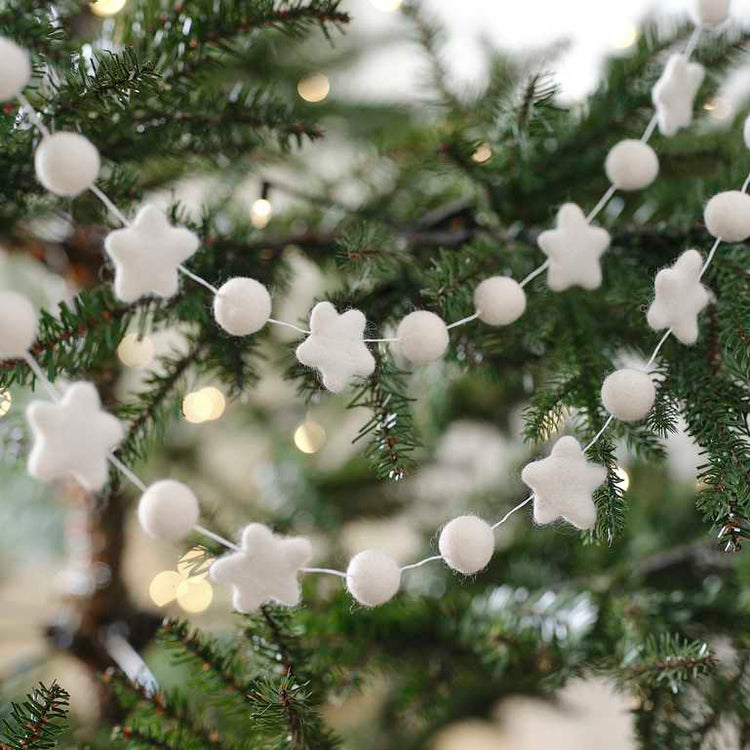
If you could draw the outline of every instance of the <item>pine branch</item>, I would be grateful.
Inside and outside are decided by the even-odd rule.
[[[69,703],[69,694],[54,681],[50,687],[46,687],[43,683],[20,704],[11,703],[11,717],[2,721],[0,732],[0,750],[48,750],[57,746],[59,738],[66,729]]]

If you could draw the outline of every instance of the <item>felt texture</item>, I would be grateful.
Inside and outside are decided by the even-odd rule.
[[[105,249],[115,266],[114,290],[117,297],[124,302],[132,302],[145,295],[152,294],[165,298],[173,296],[179,289],[179,274],[178,267],[193,255],[200,245],[199,237],[187,228],[172,226],[163,211],[151,204],[141,208],[130,226],[110,232],[105,241]]]
[[[743,139],[746,147],[750,149],[750,115],[744,120],[743,131]]]
[[[267,289],[263,284],[251,278],[239,277],[230,280],[221,286],[214,300],[214,317],[220,327],[233,336],[244,336],[252,334],[261,329],[267,322],[271,314],[272,305],[271,298]]]
[[[0,37],[0,101],[9,101],[23,91],[29,82],[32,72],[30,57],[27,51],[6,37]]]
[[[484,323],[494,326],[503,326],[513,323],[523,315],[527,302],[524,290],[516,281],[509,277],[494,276],[484,280],[477,287],[474,294],[474,303],[478,317]]]
[[[102,409],[98,393],[93,384],[84,382],[69,385],[58,404],[34,400],[28,407],[26,413],[34,441],[28,460],[28,470],[31,476],[44,481],[72,477],[88,489],[94,491],[102,488],[108,478],[108,454],[115,449],[124,437],[124,429],[120,421]]]
[[[638,421],[644,419],[654,405],[656,394],[654,385],[648,373],[642,371],[626,368],[614,372],[605,379],[601,391],[601,396],[603,404],[609,413],[616,418],[626,422]]]
[[[534,521],[539,524],[547,524],[561,518],[582,530],[590,529],[594,526],[596,519],[596,509],[593,500],[593,493],[607,478],[607,468],[587,460],[578,441],[571,436],[564,436],[556,442],[547,458],[530,463],[523,468],[522,479],[534,492]]]
[[[726,242],[741,242],[750,237],[750,195],[738,190],[733,190],[720,193],[712,197],[708,202],[704,211],[704,219],[707,229],[714,237],[719,238]]]
[[[548,258],[550,263],[547,278],[549,289],[558,292],[577,286],[590,290],[598,288],[602,281],[600,259],[609,247],[610,235],[605,229],[589,225],[580,207],[574,203],[563,204],[559,210],[555,229],[542,232],[537,241],[539,246]]]
[[[199,519],[199,504],[197,498],[188,486],[178,481],[168,479],[156,482],[148,487],[139,500],[138,519],[143,530],[154,539],[164,539],[174,541],[182,540],[188,536]]]
[[[21,357],[29,350],[35,339],[38,320],[36,311],[30,301],[23,295],[10,291],[2,291],[0,295],[0,361],[4,359],[16,359]]]
[[[399,591],[401,579],[401,572],[396,562],[383,552],[376,550],[367,550],[357,554],[350,562],[346,572],[346,584],[347,588],[356,601],[365,606],[370,607],[378,606],[387,602]]]
[[[692,124],[694,101],[705,75],[705,69],[699,63],[689,62],[685,56],[678,53],[670,57],[661,76],[652,90],[652,98],[657,114],[659,130],[665,137],[672,137],[681,129]]]
[[[308,563],[312,556],[312,547],[310,541],[301,537],[286,537],[274,534],[266,525],[254,523],[245,527],[241,534],[240,551],[227,554],[215,561],[210,568],[210,577],[214,582],[233,587],[233,609],[243,613],[253,613],[263,604],[269,601],[292,607],[299,603],[301,594],[298,578],[299,569]]]
[[[647,144],[635,139],[628,139],[618,142],[609,152],[605,161],[605,173],[613,186],[622,191],[636,191],[646,188],[656,180],[659,172],[659,161],[655,151]]]
[[[399,349],[405,358],[415,364],[427,364],[435,361],[443,356],[449,345],[449,334],[445,322],[437,315],[428,311],[420,310],[411,313],[404,317],[398,326],[396,335],[399,340]]]
[[[699,331],[698,327],[697,316],[708,304],[711,298],[710,293],[700,282],[700,273],[703,263],[701,255],[697,250],[691,249],[681,254],[672,267],[659,271],[655,279],[655,298],[647,313],[647,322],[654,331],[671,328],[674,335],[682,344],[691,345],[697,341]]]
[[[692,0],[693,4],[691,11],[691,15],[696,23],[701,23],[707,25],[715,25],[720,23],[728,18],[730,9],[730,0]]]
[[[374,371],[375,361],[363,340],[366,323],[365,317],[361,311],[352,309],[340,314],[329,301],[317,303],[310,314],[310,335],[297,347],[296,356],[301,364],[317,369],[321,375],[323,385],[333,393],[340,393],[348,386],[354,377],[368,377]]]
[[[59,132],[43,138],[35,153],[35,170],[38,181],[49,191],[61,197],[75,197],[93,186],[98,176],[100,168],[100,157],[97,149],[88,139],[78,133],[68,132]]]
[[[486,567],[493,555],[495,544],[494,533],[490,525],[478,517],[470,515],[464,515],[451,520],[441,531],[438,544],[440,553],[447,565],[453,569],[465,575],[473,575]]]

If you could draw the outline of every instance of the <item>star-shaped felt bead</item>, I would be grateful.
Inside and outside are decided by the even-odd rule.
[[[656,111],[660,132],[667,137],[674,136],[680,129],[690,125],[693,115],[694,101],[705,75],[705,69],[698,63],[691,63],[683,54],[674,54],[669,59],[661,76],[652,89],[652,98]]]
[[[579,442],[571,436],[565,436],[556,442],[547,458],[527,464],[522,471],[522,479],[534,492],[534,520],[540,524],[551,523],[561,517],[581,530],[593,528],[596,520],[596,509],[593,500],[593,493],[607,478],[607,468],[587,460]]]
[[[105,249],[115,265],[115,295],[124,302],[131,302],[145,295],[153,294],[166,298],[173,296],[179,288],[179,274],[178,267],[194,254],[200,243],[198,236],[186,228],[172,226],[163,212],[153,205],[143,206],[130,226],[112,232],[105,238]]]
[[[366,377],[371,375],[375,367],[375,360],[363,341],[366,322],[364,314],[354,309],[338,314],[334,306],[328,302],[320,302],[313,308],[310,318],[310,335],[296,350],[297,359],[304,365],[316,368],[321,374],[324,387],[336,394],[344,390],[354,376]]]
[[[647,313],[647,322],[655,332],[670,327],[677,340],[686,345],[693,345],[697,340],[699,331],[697,317],[711,300],[711,295],[708,289],[699,282],[703,261],[701,254],[697,250],[691,249],[681,254],[672,267],[659,271],[655,278],[655,298]]]
[[[572,203],[567,203],[559,209],[556,228],[540,234],[537,241],[539,246],[549,259],[549,267],[547,281],[549,288],[554,291],[562,291],[574,286],[578,286],[589,290],[598,288],[602,281],[600,258],[608,248],[610,243],[610,234],[604,229],[590,225],[580,207]]]
[[[34,440],[28,463],[28,470],[33,477],[47,481],[71,476],[91,491],[99,490],[108,478],[108,455],[124,438],[124,430],[120,421],[102,409],[97,389],[91,383],[83,382],[70,385],[58,403],[35,401],[28,406],[26,414]]]
[[[300,601],[300,589],[297,572],[312,558],[312,547],[307,539],[299,537],[284,537],[276,535],[267,527],[261,524],[254,523],[245,527],[242,533],[240,551],[223,556],[213,563],[210,569],[210,577],[217,583],[233,586],[233,607],[239,612],[248,613],[256,611],[265,602],[272,601],[289,606],[295,606]]]

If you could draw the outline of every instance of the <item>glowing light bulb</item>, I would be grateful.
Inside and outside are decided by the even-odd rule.
[[[108,17],[114,15],[119,12],[125,7],[127,0],[96,0],[90,4],[90,6],[92,13],[100,17]]]
[[[611,45],[614,50],[626,50],[634,45],[638,39],[639,35],[637,28],[631,24],[629,24],[617,30],[612,36],[612,40]]]
[[[12,405],[12,398],[10,392],[6,389],[0,389],[0,417],[5,416],[9,411]]]
[[[306,454],[313,454],[322,449],[326,441],[326,433],[324,428],[317,422],[311,420],[307,420],[298,426],[294,434],[294,442],[297,449]]]
[[[731,102],[728,99],[718,96],[708,101],[703,105],[703,109],[708,112],[711,118],[720,121],[726,120],[732,117],[734,113],[734,108]]]
[[[142,368],[147,366],[153,360],[154,350],[154,344],[148,336],[141,338],[136,334],[131,333],[126,335],[121,341],[117,349],[117,353],[119,358],[124,365],[134,368]]]
[[[182,409],[186,421],[193,423],[200,423],[219,419],[225,411],[226,403],[224,395],[216,387],[209,386],[187,394],[183,400]]]
[[[381,11],[388,12],[394,12],[399,9],[402,4],[403,0],[370,0],[371,4],[377,9]]]
[[[492,157],[493,153],[489,143],[483,141],[475,150],[471,157],[474,162],[480,164],[487,162]]]
[[[316,73],[300,80],[297,87],[299,96],[304,100],[311,103],[315,103],[323,101],[328,95],[330,91],[330,84],[328,79],[323,73]]]
[[[162,607],[176,599],[178,586],[184,581],[183,577],[176,571],[171,571],[167,570],[159,573],[153,578],[149,587],[149,593],[152,600],[157,606]]]
[[[260,198],[253,203],[250,210],[250,217],[252,225],[256,228],[261,229],[265,228],[269,223],[273,213],[273,208],[271,202],[264,198]]]
[[[210,604],[213,598],[213,589],[211,585],[208,581],[200,579],[191,578],[182,580],[177,588],[176,595],[177,602],[184,611],[191,613],[197,613],[205,611]]]
[[[624,493],[629,489],[630,483],[630,478],[628,473],[622,466],[617,466],[614,472],[620,481],[619,483],[621,488]]]

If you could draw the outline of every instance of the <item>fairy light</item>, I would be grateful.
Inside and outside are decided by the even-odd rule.
[[[326,432],[322,425],[312,420],[307,420],[297,427],[294,434],[294,443],[298,450],[307,454],[313,454],[321,450],[326,441]]]
[[[126,335],[120,343],[117,349],[117,353],[120,360],[124,365],[133,368],[142,368],[147,366],[152,362],[154,354],[154,345],[151,339],[147,336],[141,338],[136,334],[132,333]]]
[[[305,101],[311,103],[317,103],[323,101],[328,95],[330,91],[330,84],[328,79],[323,73],[316,73],[300,80],[297,87],[298,95]]]
[[[9,390],[5,389],[0,389],[0,417],[4,416],[10,411],[12,404],[12,398]]]
[[[270,201],[265,198],[260,198],[252,203],[250,210],[250,219],[253,226],[258,229],[263,229],[268,225],[273,214],[273,207]]]
[[[149,593],[152,600],[158,607],[163,607],[176,600],[177,604],[186,612],[195,614],[206,610],[213,600],[213,588],[207,580],[209,568],[214,558],[206,555],[205,550],[200,547],[194,547],[186,552],[178,563],[177,570],[166,570],[159,573],[153,578],[149,587]]]
[[[490,144],[484,141],[483,143],[479,144],[471,157],[474,162],[478,164],[482,164],[488,161],[492,158],[493,154]]]
[[[208,386],[187,394],[183,400],[182,409],[186,421],[196,424],[208,421],[215,421],[223,415],[226,405],[226,400],[222,392],[214,386]]]
[[[171,570],[166,570],[159,573],[153,578],[149,587],[149,595],[156,606],[161,607],[165,606],[176,598],[177,589],[183,578],[177,571]]]
[[[128,0],[97,0],[89,5],[93,14],[100,17],[109,17],[114,15],[123,10]]]
[[[613,35],[611,45],[613,49],[623,51],[628,49],[635,44],[639,37],[638,29],[633,24],[629,24],[617,30]]]
[[[709,100],[703,105],[703,109],[708,112],[711,118],[718,121],[724,121],[730,119],[734,113],[734,108],[731,102],[726,98],[721,96],[717,96]]]
[[[192,614],[196,614],[205,611],[209,606],[213,599],[213,589],[211,585],[208,581],[200,579],[191,579],[182,580],[177,587],[176,594],[176,600],[180,607],[185,611]]]

